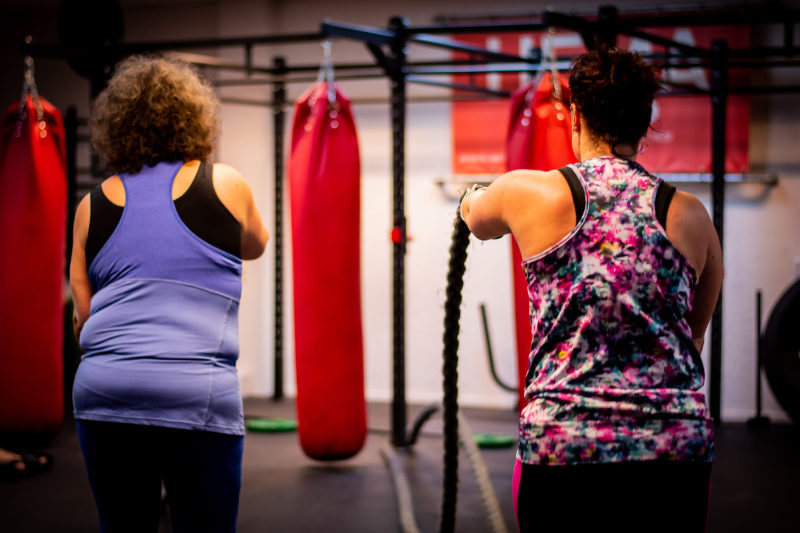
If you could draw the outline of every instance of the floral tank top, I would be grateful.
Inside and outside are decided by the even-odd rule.
[[[518,459],[527,464],[558,465],[658,460],[713,462],[713,424],[700,389],[704,381],[703,363],[691,340],[691,332],[684,316],[691,307],[698,278],[688,260],[672,245],[655,215],[655,195],[661,181],[633,162],[612,157],[597,157],[572,166],[585,189],[586,209],[573,231],[553,247],[522,262],[528,285],[533,336],[525,392],[528,403],[521,413]]]

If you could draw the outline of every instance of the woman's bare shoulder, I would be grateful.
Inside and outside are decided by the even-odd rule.
[[[708,251],[717,237],[716,232],[708,212],[702,202],[695,196],[684,191],[676,191],[670,204],[667,216],[667,235],[670,240],[689,261],[695,269],[697,274],[701,275],[705,267]]]
[[[215,190],[222,203],[234,216],[242,225],[246,222],[247,214],[253,202],[252,191],[242,175],[233,167],[229,165],[220,163],[214,163],[213,168],[212,179]]]
[[[221,187],[229,190],[233,192],[242,187],[247,187],[247,184],[242,174],[233,167],[229,165],[221,163],[215,163],[213,166],[213,178],[215,187]]]
[[[713,228],[709,214],[704,205],[696,196],[684,191],[676,190],[669,207],[668,216],[668,228],[671,224],[676,224],[680,227],[685,228],[690,228],[695,230],[702,229],[707,230],[709,225]]]

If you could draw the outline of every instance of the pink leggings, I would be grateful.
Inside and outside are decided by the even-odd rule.
[[[561,466],[527,465],[517,460],[514,469],[512,485],[515,514],[520,532],[560,531],[559,533],[593,531],[637,532],[673,532],[704,533],[708,512],[712,463],[668,461],[632,462]]]

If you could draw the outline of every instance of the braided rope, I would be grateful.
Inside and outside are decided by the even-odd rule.
[[[458,360],[460,308],[462,298],[463,278],[466,268],[467,251],[470,235],[470,230],[459,214],[454,222],[447,280],[443,342],[443,383],[444,395],[443,404],[444,450],[443,490],[439,533],[452,533],[455,529],[458,480],[459,442],[458,397]]]
[[[487,468],[465,416],[458,413],[461,443],[465,451],[471,468],[475,476],[486,511],[491,533],[508,533],[498,500],[491,482]]]
[[[392,446],[388,442],[380,448],[380,452],[390,471],[395,489],[398,506],[398,511],[402,533],[420,533],[414,515],[413,504],[410,486],[404,471],[400,458]]]

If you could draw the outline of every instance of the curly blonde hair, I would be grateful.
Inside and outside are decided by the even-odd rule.
[[[92,143],[96,150],[106,156],[108,166],[117,172],[138,173],[144,165],[153,165],[162,161],[207,160],[213,151],[219,128],[219,100],[208,81],[200,78],[189,64],[168,55],[158,57],[133,55],[118,63],[114,74],[107,86],[92,103],[89,123]]]

